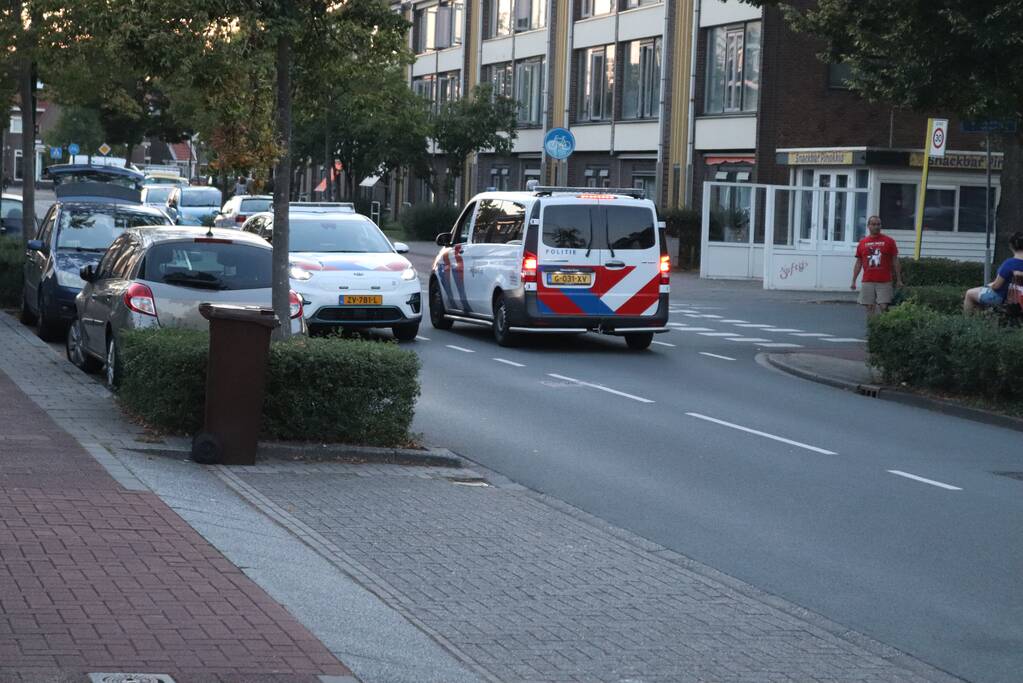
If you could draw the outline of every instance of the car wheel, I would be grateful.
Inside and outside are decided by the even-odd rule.
[[[453,326],[453,321],[445,317],[445,309],[438,281],[434,278],[431,278],[429,288],[429,296],[430,318],[432,327],[441,330],[450,330]]]
[[[650,346],[653,340],[653,332],[648,333],[635,333],[625,334],[624,337],[628,348],[634,350],[645,350]]]
[[[400,342],[409,342],[414,341],[419,332],[420,322],[402,324],[392,327],[392,331],[396,339]]]
[[[92,373],[96,372],[100,369],[101,363],[96,359],[89,355],[84,348],[83,343],[80,319],[74,318],[69,326],[66,338],[66,351],[68,360],[74,364],[75,366],[88,373]]]
[[[509,330],[509,325],[507,307],[504,297],[499,294],[494,298],[493,315],[493,322],[492,326],[494,338],[499,345],[503,347],[509,347],[517,345],[519,339],[518,335]]]
[[[112,390],[115,389],[120,380],[119,356],[116,343],[114,338],[111,334],[107,341],[105,358],[103,368],[107,387]]]
[[[37,317],[30,308],[28,301],[27,291],[23,290],[19,312],[19,318],[20,322],[26,325],[33,325],[36,323]]]
[[[50,319],[46,312],[42,293],[40,290],[37,301],[38,305],[37,328],[37,334],[39,338],[47,342],[60,340],[61,334],[61,326]]]

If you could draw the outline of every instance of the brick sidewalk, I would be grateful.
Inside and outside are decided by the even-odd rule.
[[[311,633],[151,492],[127,490],[115,481],[93,457],[0,371],[0,552],[0,678],[1,682],[84,681],[89,672],[137,672],[169,674],[179,683],[190,681],[319,681],[318,676],[351,676],[350,672]]]

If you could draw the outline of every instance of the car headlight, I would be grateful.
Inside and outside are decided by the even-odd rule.
[[[291,266],[289,270],[289,276],[293,279],[301,281],[309,280],[313,275],[313,273],[297,266]]]
[[[416,270],[412,267],[408,267],[403,271],[401,276],[402,280],[410,281],[417,279],[417,274]]]

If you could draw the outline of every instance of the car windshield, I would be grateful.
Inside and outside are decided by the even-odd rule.
[[[21,219],[23,215],[22,208],[22,203],[20,200],[16,200],[4,198],[2,201],[2,213],[0,216],[4,219]]]
[[[163,187],[149,187],[145,188],[143,201],[149,203],[165,203],[174,187],[171,186],[167,186]]]
[[[177,177],[153,176],[146,176],[145,181],[146,184],[164,185],[177,186],[182,184],[182,179]]]
[[[271,209],[272,201],[271,199],[254,198],[256,199],[242,199],[239,213],[248,214],[268,211]]]
[[[220,207],[222,203],[222,195],[220,191],[214,188],[205,188],[201,189],[186,189],[181,192],[181,206],[192,207]]]
[[[120,210],[104,207],[76,207],[61,210],[56,248],[81,250],[104,251],[126,228],[133,227],[169,224],[167,218],[156,213]]]
[[[270,288],[272,279],[271,269],[272,249],[248,244],[196,241],[155,244],[146,255],[140,278],[149,281],[200,289],[237,290]]]
[[[373,223],[365,219],[338,219],[297,216],[291,215],[289,244],[291,252],[343,252],[356,253],[391,252],[392,248],[388,240]]]

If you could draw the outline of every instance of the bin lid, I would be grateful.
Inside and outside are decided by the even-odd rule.
[[[199,303],[199,313],[208,320],[229,320],[253,323],[273,329],[279,326],[280,322],[272,309],[267,307],[223,304]]]

